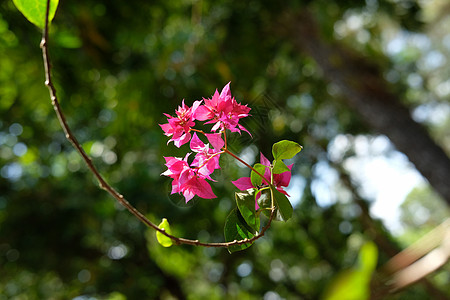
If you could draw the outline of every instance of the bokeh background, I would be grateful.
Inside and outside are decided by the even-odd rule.
[[[231,91],[238,101],[253,108],[244,124],[254,135],[230,136],[230,148],[250,163],[258,162],[260,151],[270,156],[272,144],[285,138],[303,144],[304,149],[294,160],[292,183],[288,190],[294,207],[294,217],[286,223],[275,222],[264,237],[247,250],[229,255],[228,250],[183,246],[164,248],[156,243],[155,235],[103,191],[65,137],[54,114],[44,82],[39,29],[27,21],[9,0],[0,0],[0,299],[318,299],[326,287],[341,271],[354,266],[360,247],[366,241],[374,241],[379,250],[378,267],[449,217],[450,139],[450,3],[444,0],[336,1],[217,1],[195,0],[154,1],[61,1],[50,31],[50,53],[58,96],[72,130],[109,183],[155,223],[167,217],[176,235],[206,241],[222,241],[225,217],[234,206],[235,187],[229,182],[250,172],[226,157],[221,158],[222,169],[215,173],[213,189],[218,199],[195,199],[186,205],[178,195],[170,195],[170,179],[159,175],[165,170],[163,156],[184,156],[188,146],[178,149],[165,138],[158,124],[166,122],[163,112],[172,114],[183,98],[187,104],[211,95],[231,80]],[[449,297],[450,274],[448,264],[418,283],[382,299],[445,299]]]

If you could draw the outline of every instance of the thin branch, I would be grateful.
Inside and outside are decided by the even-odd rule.
[[[220,155],[226,152],[224,151],[219,151],[221,152],[217,152],[212,155],[205,160],[200,166],[194,168],[196,169],[200,169],[206,165],[211,159],[218,155]]]
[[[223,130],[224,140],[225,150],[228,149],[227,140],[226,130]]]
[[[236,155],[227,149],[225,148],[223,148],[223,151],[230,155],[237,160],[243,164],[254,172],[261,177],[264,182],[268,185],[272,185],[269,183],[268,183],[264,176],[259,172],[251,166]]]
[[[207,135],[206,134],[204,131],[197,129],[193,128],[189,128],[189,131],[192,131],[202,133],[203,135]]]
[[[48,36],[50,0],[47,1],[45,20],[45,24],[40,45],[42,52],[45,74],[45,84],[48,88],[52,105],[62,128],[65,134],[66,139],[73,145],[99,183],[100,188],[106,191],[131,213],[143,223],[149,227],[161,233],[171,239],[176,245],[184,244],[207,247],[229,247],[234,245],[238,245],[252,243],[263,236],[266,230],[269,228],[274,215],[275,207],[271,208],[272,212],[268,221],[259,234],[250,239],[236,240],[230,242],[216,243],[206,243],[195,240],[180,238],[167,233],[165,230],[160,228],[146,217],[126,200],[123,195],[110,186],[99,172],[93,163],[91,158],[87,154],[72,132],[63,113],[58,100],[56,90],[51,77],[51,66],[48,47]],[[243,161],[238,158],[239,161]]]

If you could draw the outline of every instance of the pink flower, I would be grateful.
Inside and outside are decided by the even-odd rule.
[[[208,144],[205,145],[198,137],[195,132],[191,140],[190,145],[191,150],[197,153],[195,156],[194,160],[191,165],[194,166],[199,167],[198,172],[207,178],[213,180],[208,176],[216,169],[220,168],[219,164],[219,160],[220,154],[217,154],[219,151],[215,149],[210,149]]]
[[[273,174],[273,183],[276,189],[287,196],[289,196],[283,188],[288,186],[291,179],[291,172],[287,171],[280,174]],[[250,177],[243,177],[231,182],[240,190],[246,191],[245,190],[253,188],[258,188],[253,185]],[[260,157],[260,163],[268,167],[270,166],[270,162],[261,152]],[[264,178],[270,183],[270,167],[265,169]],[[256,210],[259,209],[257,202],[260,196],[259,192],[256,197],[255,206]],[[291,170],[293,165],[293,164],[286,166]],[[263,180],[263,186],[268,186],[264,182]]]
[[[164,172],[161,175],[167,176],[173,179],[172,186],[172,194],[176,193],[180,193],[182,189],[182,184],[185,182],[191,171],[191,169],[187,161],[189,154],[187,154],[184,159],[176,157],[164,157],[166,161],[166,165],[169,169]]]
[[[161,174],[169,177],[173,179],[171,194],[178,193],[183,194],[186,200],[186,203],[196,195],[202,198],[209,199],[216,197],[207,181],[205,176],[190,167],[187,160],[190,154],[189,152],[184,159],[173,157],[165,157],[166,163],[168,170]]]
[[[285,172],[280,174],[274,174],[273,177],[274,185],[277,189],[279,191],[287,196],[289,196],[286,191],[284,191],[283,187],[287,187],[288,186],[291,179],[291,174],[290,170]],[[260,157],[260,163],[266,166],[270,166],[270,162],[261,152]],[[270,172],[269,168],[266,168],[264,176],[270,183]],[[291,170],[294,164],[290,164],[292,165],[286,166]]]
[[[254,188],[253,184],[251,182],[251,178],[249,177],[242,177],[236,180],[231,182],[240,190],[244,191],[248,189]]]
[[[160,125],[164,132],[166,136],[172,137],[168,142],[174,141],[175,146],[179,147],[188,142],[191,138],[190,129],[196,124],[194,123],[195,117],[195,113],[200,105],[201,101],[195,101],[190,109],[185,103],[183,99],[181,108],[180,105],[176,111],[176,117],[173,117],[167,114],[165,114],[168,118],[168,123]]]
[[[205,179],[200,176],[193,175],[195,176],[190,177],[188,181],[184,184],[182,192],[186,200],[186,203],[196,195],[200,197],[205,199],[209,199],[216,198],[216,196],[213,192],[211,186],[207,183]]]
[[[202,121],[208,121],[204,124],[215,123],[212,128],[212,132],[218,129],[222,131],[227,129],[233,132],[241,132],[241,130],[245,131],[250,134],[243,126],[238,123],[241,118],[246,117],[251,109],[245,105],[239,104],[231,94],[230,87],[230,81],[222,90],[219,95],[217,89],[211,99],[203,99],[205,104],[198,107],[195,113],[195,119]]]
[[[221,133],[213,133],[209,134],[205,134],[205,135],[215,150],[219,151],[220,150],[224,147],[225,143],[221,136]]]

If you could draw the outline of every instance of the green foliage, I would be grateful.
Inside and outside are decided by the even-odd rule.
[[[278,160],[274,160],[273,165],[272,173],[273,172],[275,174],[280,174],[286,172],[290,172],[290,170],[286,165],[281,159],[276,159]]]
[[[13,0],[13,2],[17,8],[30,22],[39,27],[42,28],[45,26],[45,19],[47,8],[47,0]],[[53,20],[60,0],[50,0],[49,19],[49,23]]]
[[[378,251],[377,247],[374,242],[366,242],[361,248],[359,253],[358,260],[358,268],[364,275],[367,281],[370,281],[370,277],[371,275],[374,271],[376,267],[378,258]]]
[[[302,146],[295,142],[286,140],[284,140],[274,144],[272,150],[273,156],[275,160],[284,159],[290,159],[292,158],[298,153],[302,150]]]
[[[197,253],[191,251],[187,248],[177,247],[164,248],[159,246],[159,243],[155,237],[154,230],[148,228],[145,232],[146,244],[148,252],[148,256],[158,265],[158,267],[166,273],[177,278],[185,278],[189,276],[198,261],[196,257]],[[163,257],[165,259],[159,259]]]
[[[370,295],[370,282],[377,263],[378,255],[378,250],[376,246],[373,242],[367,242],[361,247],[356,266],[349,270],[343,271],[335,277],[325,293],[324,300],[338,300],[342,299],[353,300],[362,300],[369,299]]]
[[[250,189],[245,192],[236,192],[235,194],[237,206],[241,215],[246,223],[256,232],[259,231],[260,224],[260,220],[259,215],[256,214],[255,205],[255,193],[256,189]]]
[[[234,208],[227,217],[224,228],[225,241],[230,242],[237,240],[251,239],[255,234],[256,231],[247,224],[238,209]],[[228,251],[231,253],[238,251],[243,250],[251,246],[251,242],[238,245],[233,245],[228,247]]]
[[[156,234],[157,240],[163,247],[169,247],[173,245],[173,243],[171,239],[160,232],[156,230]],[[164,229],[166,233],[171,234],[171,230],[170,225],[166,218],[163,218],[161,223],[157,226],[161,229]]]
[[[104,299],[107,300],[125,300],[127,299],[125,295],[124,295],[119,292],[114,292],[110,294]]]
[[[266,167],[266,166],[263,165],[259,163],[258,163],[253,166],[253,169],[260,173],[259,174],[252,170],[251,172],[251,176],[250,176],[252,184],[256,187],[261,185],[263,181],[263,178],[258,174],[264,175]]]
[[[282,221],[286,221],[285,222],[291,218],[293,213],[293,208],[290,202],[286,196],[282,193],[272,186],[271,190],[275,199],[275,205],[280,216]]]

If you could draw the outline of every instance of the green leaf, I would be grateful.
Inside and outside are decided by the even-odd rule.
[[[259,232],[260,224],[260,217],[256,214],[255,205],[255,189],[249,189],[245,192],[236,192],[235,195],[237,206],[241,215],[245,221],[254,231],[253,233]]]
[[[110,293],[107,297],[108,300],[125,300],[127,299],[125,295],[119,292],[115,291],[115,292]]]
[[[243,218],[238,209],[234,208],[230,213],[227,218],[225,224],[224,231],[225,239],[228,243],[236,240],[250,239],[254,237],[254,234],[252,233],[253,229],[249,227]],[[238,251],[243,250],[251,246],[251,242],[238,245],[233,245],[227,248],[230,253]]]
[[[350,300],[367,300],[369,296],[368,290],[366,286],[364,285],[364,281],[359,271],[351,269],[342,271],[335,277],[330,285],[326,290],[324,300],[339,300],[343,299]]]
[[[293,208],[290,202],[286,196],[282,193],[278,191],[275,187],[271,187],[274,197],[275,198],[278,211],[285,222],[292,217],[293,212]]]
[[[271,212],[266,208],[270,208],[272,204],[271,197],[270,189],[266,189],[261,192],[261,195],[258,200],[258,205],[262,208],[263,208],[262,212],[268,219],[270,216]],[[276,221],[286,221],[285,217],[283,217],[278,206],[277,199],[274,199],[274,205],[276,208],[274,214],[273,220]]]
[[[272,220],[275,221],[284,221],[283,217],[282,217],[278,208],[276,208],[274,214],[274,216]],[[261,212],[268,218],[270,218],[270,214],[271,214],[270,210],[265,210]]]
[[[295,142],[286,140],[281,141],[274,144],[272,150],[273,156],[275,160],[284,159],[288,159],[292,158],[298,153],[302,150],[302,146]]]
[[[257,172],[252,171],[250,176],[252,184],[256,187],[262,184],[262,177],[256,173]],[[258,163],[254,165],[253,168],[262,175],[264,175],[266,167],[266,166],[263,165],[259,163]]]
[[[286,172],[290,172],[290,170],[286,165],[281,159],[276,159],[278,160],[274,160],[274,164],[273,171],[274,174],[280,174]]]
[[[375,270],[377,262],[378,254],[378,250],[376,246],[373,242],[366,242],[361,248],[359,254],[358,260],[359,268],[362,272],[366,273],[366,277],[370,277],[373,271]]]
[[[371,278],[376,266],[378,257],[378,252],[377,248],[373,242],[366,242],[361,248],[359,254],[358,263],[354,268],[340,272],[326,289],[324,299],[327,300],[338,300],[342,299],[355,300],[364,300],[370,298],[370,284]]]
[[[41,28],[45,28],[45,19],[47,4],[47,0],[13,0],[13,2],[19,11],[32,23],[37,26]],[[49,19],[49,23],[53,19],[60,0],[51,0],[50,2]]]
[[[173,245],[173,243],[171,239],[160,232],[158,231],[156,231],[156,236],[159,243],[164,247],[169,247]],[[164,229],[166,233],[171,234],[171,232],[170,225],[166,218],[163,218],[161,223],[160,223],[158,227],[161,229]]]

